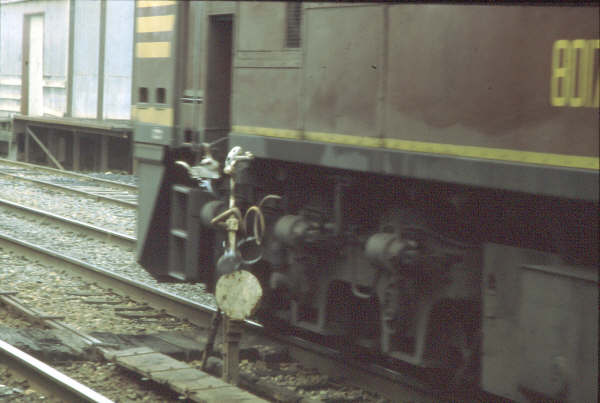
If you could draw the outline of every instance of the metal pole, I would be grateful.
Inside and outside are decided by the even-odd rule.
[[[29,127],[26,127],[27,135],[28,133],[40,147],[44,152],[51,160],[60,170],[64,170],[63,166],[58,162],[50,152],[38,138],[34,133]]]
[[[75,170],[79,170],[80,168],[80,135],[77,131],[73,131],[73,142],[72,153],[73,165],[72,169]]]
[[[189,7],[197,6],[196,19],[192,28],[191,24],[188,25],[188,35],[192,29],[197,30],[196,34],[192,39],[192,43],[196,46],[192,46],[193,70],[192,74],[193,106],[192,116],[193,132],[196,137],[192,139],[192,143],[197,143],[201,142],[199,137],[200,117],[198,112],[199,104],[200,82],[199,84],[200,70],[199,50],[203,44],[201,44],[203,37],[201,31],[204,29],[203,20],[206,4],[200,3],[190,4]]]
[[[100,169],[103,173],[104,172],[108,170],[108,154],[109,156],[108,147],[108,140],[109,140],[107,135],[102,135],[100,139],[101,144],[100,151]]]
[[[23,134],[24,136],[24,162],[29,162],[30,142],[30,137],[27,131]]]
[[[241,321],[233,320],[225,316],[223,321],[224,333],[224,343],[223,375],[222,377],[224,381],[237,386],[239,382],[239,345],[241,338]]]
[[[72,117],[73,109],[73,77],[74,55],[74,49],[75,13],[75,0],[69,0],[69,33],[68,56],[66,97],[67,99],[66,112],[66,116]]]
[[[9,141],[8,148],[8,154],[7,159],[14,161],[18,161],[18,144],[16,140],[17,139],[12,137]]]
[[[99,120],[103,120],[104,86],[104,76],[105,54],[106,30],[106,14],[107,0],[102,0],[100,4],[100,12],[99,53],[98,80],[98,89],[97,110],[97,114],[96,118]]]

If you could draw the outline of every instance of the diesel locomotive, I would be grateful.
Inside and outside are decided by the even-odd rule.
[[[210,291],[221,276],[242,269],[254,274],[262,286],[263,302],[257,315],[314,335],[343,338],[347,343],[416,368],[448,369],[451,383],[475,383],[485,391],[521,402],[545,399],[575,403],[596,401],[598,377],[598,192],[599,168],[600,26],[597,3],[558,4],[549,2],[387,3],[210,2],[136,1],[132,116],[135,121],[135,159],[139,178],[138,261],[157,278],[206,283]]]

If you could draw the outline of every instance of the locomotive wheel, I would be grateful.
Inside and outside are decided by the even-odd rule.
[[[457,392],[465,392],[477,386],[479,379],[479,342],[478,309],[468,304],[457,303],[439,306],[432,315],[427,346],[433,358],[440,361],[442,368],[432,369],[427,376],[438,386],[443,386],[447,390]]]

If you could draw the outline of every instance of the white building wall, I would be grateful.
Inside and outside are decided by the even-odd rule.
[[[107,3],[106,20],[106,31],[104,76],[104,119],[130,119],[131,111],[131,105],[133,34],[135,4],[133,0],[111,0]]]
[[[74,35],[75,39],[73,55],[73,91],[72,95],[73,99],[72,111],[73,117],[88,118],[95,118],[97,113],[98,83],[100,12],[101,5],[99,1],[75,1],[75,22]]]
[[[44,115],[63,116],[66,111],[66,83],[68,40],[68,0],[28,1],[0,0],[0,115],[7,115],[20,112],[21,108],[21,92],[23,60],[23,23],[26,15],[40,13],[44,15],[43,72]]]
[[[69,0],[0,0],[0,117],[21,112],[21,91],[23,60],[23,21],[27,14],[44,13],[44,55],[43,78],[44,116],[65,116],[67,109],[67,79],[69,40]],[[131,110],[131,91],[134,9],[134,0],[108,0],[106,4],[106,24],[104,72],[104,90],[103,119],[129,119]],[[72,108],[73,117],[96,118],[98,93],[98,78],[100,35],[100,1],[75,0],[75,9]]]

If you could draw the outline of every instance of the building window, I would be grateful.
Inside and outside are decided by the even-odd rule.
[[[301,29],[302,3],[290,1],[291,2],[286,3],[286,20],[287,24],[286,31],[286,48],[299,48],[301,44]]]

